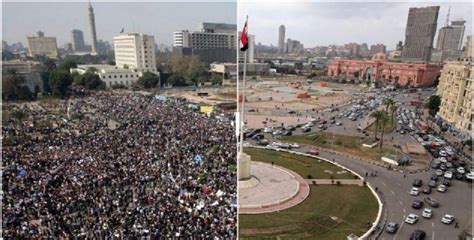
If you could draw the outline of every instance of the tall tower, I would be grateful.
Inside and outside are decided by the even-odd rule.
[[[279,27],[279,31],[278,48],[279,52],[282,53],[284,52],[284,45],[285,41],[284,43],[285,37],[285,27],[286,26],[282,25]]]
[[[91,31],[92,39],[92,51],[93,53],[97,53],[96,49],[97,43],[96,31],[95,24],[95,19],[93,9],[91,5],[91,3],[89,0],[89,19]]]

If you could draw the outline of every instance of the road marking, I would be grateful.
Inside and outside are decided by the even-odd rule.
[[[406,213],[406,209],[404,207],[403,212]]]
[[[436,239],[435,238],[435,231],[433,231],[432,234],[432,240]]]
[[[399,201],[400,205],[403,206],[403,202],[401,201]]]
[[[381,183],[385,186],[386,186],[385,182],[382,181]]]
[[[395,195],[395,192],[392,190],[389,191],[394,195]]]
[[[431,223],[431,224],[434,229],[434,222]]]
[[[393,239],[394,240],[396,240],[397,237],[399,233],[400,233],[403,226],[405,222],[404,219],[405,219],[405,215],[403,215],[402,223],[401,223],[399,228],[396,233]]]

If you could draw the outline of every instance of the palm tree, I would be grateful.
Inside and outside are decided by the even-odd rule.
[[[384,106],[385,104],[385,110],[387,113],[390,106],[394,106],[395,102],[392,98],[385,98],[383,101]]]
[[[392,105],[390,108],[391,114],[392,124],[394,124],[394,114],[397,110],[399,108],[395,105]]]
[[[370,116],[373,118],[375,118],[375,126],[376,124],[375,133],[375,140],[377,140],[377,134],[379,129],[381,114],[382,111],[375,111],[370,114]]]
[[[380,111],[380,115],[379,120],[381,127],[381,135],[380,146],[380,150],[382,149],[383,143],[383,138],[385,130],[385,126],[387,123],[389,119],[387,112],[383,111]]]

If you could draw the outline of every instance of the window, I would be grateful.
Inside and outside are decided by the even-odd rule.
[[[110,76],[109,74],[109,79],[112,78],[111,74]]]
[[[122,78],[122,75],[120,75],[120,78]]]

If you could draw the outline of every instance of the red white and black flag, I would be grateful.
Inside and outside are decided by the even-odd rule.
[[[248,39],[247,26],[248,18],[247,16],[245,24],[241,33],[240,39],[242,44],[242,48],[240,50],[242,51],[246,51],[248,48]]]

